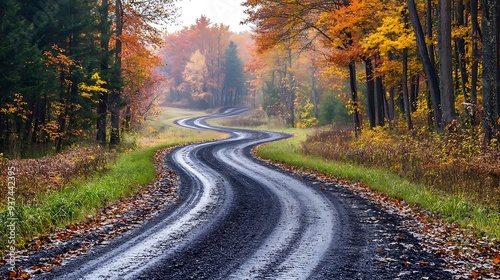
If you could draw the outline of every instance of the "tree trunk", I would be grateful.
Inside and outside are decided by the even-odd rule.
[[[481,0],[481,5],[483,13],[482,18],[483,44],[483,58],[488,58],[483,60],[483,127],[485,144],[489,144],[498,130],[498,125],[497,121],[498,113],[498,65],[499,61],[498,16],[497,0]]]
[[[439,80],[440,82],[441,104],[443,116],[443,126],[449,126],[456,117],[454,100],[453,83],[452,51],[451,40],[451,1],[447,0],[440,0],[439,34],[439,41],[438,39],[439,50],[440,72],[441,76]]]
[[[410,104],[411,112],[415,112],[417,108],[417,104],[419,87],[419,76],[417,75],[413,75],[411,78],[410,85],[411,83],[410,90]]]
[[[350,84],[351,96],[351,100],[353,108],[353,114],[352,112],[353,117],[355,136],[356,138],[360,132],[361,128],[361,122],[359,114],[358,101],[358,97],[356,79],[356,67],[355,62],[353,59],[349,64],[349,76]]]
[[[437,76],[435,67],[431,60],[428,50],[426,46],[425,38],[420,21],[414,0],[407,0],[407,4],[408,8],[409,16],[411,22],[416,36],[418,52],[423,65],[425,74],[426,74],[433,107],[435,126],[438,131],[442,133],[442,126],[441,99],[440,95],[439,81]]]
[[[427,0],[427,9],[426,13],[427,21],[427,34],[426,34],[428,38],[432,38],[433,34],[433,30],[432,5],[432,0]],[[435,54],[434,45],[430,39],[430,42],[428,46],[428,50],[429,58],[431,63],[435,68]]]
[[[403,67],[402,82],[403,100],[405,115],[408,130],[412,130],[413,126],[411,118],[411,107],[409,98],[408,85],[408,50],[406,47],[403,51]]]
[[[470,3],[471,22],[472,28],[472,33],[473,38],[472,43],[472,54],[471,77],[471,102],[475,107],[477,104],[477,92],[478,72],[479,58],[480,60],[479,54],[478,41],[480,41],[479,31],[478,14],[478,4],[477,0],[471,0]]]
[[[109,61],[108,56],[110,35],[109,37],[110,24],[108,19],[109,15],[108,8],[109,10],[109,4],[108,0],[102,0],[101,8],[101,17],[100,40],[102,55],[100,67],[101,69],[101,75],[104,79],[108,78]],[[105,145],[107,140],[107,123],[108,101],[108,92],[101,92],[99,95],[99,101],[97,109],[97,130],[96,141],[102,145]],[[104,86],[108,87],[107,85]]]
[[[288,49],[288,64],[289,68],[288,79],[288,87],[290,98],[289,112],[290,118],[290,126],[295,128],[295,88],[293,75],[291,69],[292,71],[292,50],[289,46]]]
[[[118,106],[114,106],[111,110],[111,122],[110,145],[118,145],[120,142],[120,109],[116,107]]]
[[[395,88],[393,87],[389,89],[389,97],[388,108],[389,106],[388,113],[388,119],[390,120],[394,120],[395,118]]]
[[[364,60],[365,64],[366,81],[367,89],[368,108],[368,112],[370,127],[371,129],[375,127],[376,126],[375,97],[375,83],[373,75],[373,68],[372,59],[368,58]]]
[[[385,103],[385,90],[384,90],[382,77],[378,76],[375,78],[376,86],[376,105],[377,121],[377,125],[382,126],[384,126],[385,121],[384,117],[385,113],[384,114],[386,108]]]
[[[125,131],[130,131],[132,128],[132,123],[131,108],[130,106],[126,106],[125,113],[124,121],[124,125]],[[144,120],[146,120],[147,111],[143,114]],[[149,107],[152,105],[148,106]]]
[[[496,23],[495,28],[496,50],[497,72],[496,70],[497,75],[496,84],[496,93],[497,109],[496,113],[497,113],[496,119],[497,117],[497,129],[499,124],[500,110],[500,98],[499,94],[500,84],[500,2],[496,1]]]
[[[465,41],[463,38],[457,38],[456,43],[458,58],[459,68],[461,77],[460,82],[460,88],[464,97],[464,101],[470,103],[470,97],[467,89],[468,79],[468,75],[466,67],[466,62]],[[464,5],[463,0],[457,0],[457,23],[460,28],[466,26],[465,21],[464,15],[465,9]]]
[[[120,143],[120,118],[121,96],[121,84],[117,85],[112,94],[112,98],[111,102],[112,106],[111,111],[111,126],[110,145],[116,145]],[[121,0],[115,0],[115,13],[116,35],[115,58],[115,62],[116,72],[119,83],[121,83],[122,59],[122,41],[121,39],[123,26],[122,22],[123,18],[123,9]]]
[[[316,67],[315,63],[316,59],[316,49],[314,43],[313,46],[313,56],[311,70],[311,86],[313,105],[314,111],[314,115],[317,120],[319,118],[318,111],[318,101],[316,87],[316,81],[315,77],[316,73]]]

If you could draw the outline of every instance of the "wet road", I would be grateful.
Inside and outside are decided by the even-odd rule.
[[[208,129],[228,133],[227,139],[182,147],[174,151],[167,160],[169,167],[178,172],[182,180],[180,195],[181,200],[168,208],[157,217],[137,230],[88,255],[60,268],[44,278],[65,279],[379,279],[396,277],[399,272],[390,270],[379,271],[381,266],[373,261],[383,241],[384,231],[390,231],[387,226],[380,227],[380,223],[365,222],[376,216],[385,215],[368,203],[346,191],[340,190],[325,192],[313,186],[311,182],[269,166],[251,157],[251,149],[259,144],[286,138],[286,135],[272,132],[222,128],[214,128],[206,124],[206,119],[232,116],[245,112],[244,108],[231,108],[213,116],[181,120],[176,124],[193,129]],[[388,218],[384,222],[392,226]]]

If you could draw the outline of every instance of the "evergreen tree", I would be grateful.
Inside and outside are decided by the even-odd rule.
[[[41,52],[32,41],[33,26],[21,14],[21,3],[14,0],[7,0],[0,3],[0,128],[2,132],[0,136],[0,147],[2,152],[15,156],[20,154],[22,140],[29,141],[32,134],[24,131],[32,132],[33,116],[32,112],[37,104],[38,92],[45,87],[43,76],[43,66]]]
[[[241,60],[238,55],[237,46],[232,40],[226,50],[226,60],[225,71],[224,88],[224,105],[235,105],[241,103],[244,92],[244,88],[245,78],[243,72],[243,64]]]

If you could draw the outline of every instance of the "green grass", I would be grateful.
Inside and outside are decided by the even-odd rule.
[[[18,244],[22,245],[24,241],[28,240],[42,233],[48,232],[57,227],[62,227],[70,223],[81,221],[89,214],[105,206],[110,202],[133,193],[141,186],[149,182],[155,178],[155,171],[152,160],[155,150],[162,147],[157,146],[120,155],[108,171],[103,174],[97,174],[87,181],[76,181],[61,191],[39,196],[37,204],[19,205],[14,209],[17,220]],[[2,220],[6,219],[8,213],[2,212]]]
[[[318,156],[304,154],[300,148],[300,143],[305,140],[308,130],[292,130],[282,129],[281,132],[289,132],[297,137],[263,145],[256,151],[259,157],[328,174],[353,182],[362,182],[374,189],[393,197],[401,199],[413,204],[417,204],[433,213],[442,215],[448,222],[455,222],[465,228],[472,228],[478,233],[493,237],[500,238],[500,217],[499,213],[485,205],[468,202],[465,198],[432,191],[421,185],[416,184],[382,169],[359,166],[335,161],[325,160]]]
[[[124,197],[132,195],[139,189],[154,180],[156,174],[153,159],[155,151],[164,147],[193,142],[199,142],[224,137],[224,135],[213,132],[203,132],[176,127],[171,123],[174,119],[201,115],[205,113],[178,109],[165,108],[155,119],[148,121],[142,132],[133,136],[129,135],[127,141],[140,143],[135,145],[137,149],[119,153],[116,158],[109,166],[109,170],[99,174],[94,174],[90,179],[75,181],[68,185],[62,190],[46,194],[40,194],[37,198],[37,204],[24,204],[20,201],[16,201],[15,213],[16,223],[16,243],[19,248],[23,247],[29,240],[36,236],[53,231],[56,227],[63,227],[83,220],[89,215],[103,208],[110,203]],[[4,252],[3,248],[7,245],[7,228],[3,226],[0,230],[1,237],[0,242],[0,255]],[[0,221],[4,226],[8,217],[7,209],[2,209],[0,213]]]

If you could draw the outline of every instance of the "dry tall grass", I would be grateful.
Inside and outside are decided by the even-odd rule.
[[[34,202],[37,195],[60,189],[64,187],[69,182],[77,178],[85,178],[92,175],[97,171],[104,170],[108,159],[108,154],[101,148],[97,146],[93,147],[86,147],[74,148],[60,154],[43,157],[39,159],[20,159],[8,160],[4,158],[0,158],[0,170],[14,170],[12,176],[15,180],[15,194],[21,201],[29,203]],[[7,190],[7,187],[9,174],[3,171],[0,175],[0,189]],[[0,194],[0,207],[6,203],[8,191],[2,191]]]
[[[425,130],[406,131],[404,128],[398,127],[392,130],[385,128],[377,128],[373,130],[365,130],[356,141],[350,131],[333,129],[334,130],[321,131],[309,136],[301,148],[307,153],[316,154],[326,158],[368,166],[385,168],[402,176],[423,184],[433,189],[456,195],[479,202],[489,204],[500,210],[500,152],[498,148],[493,148],[486,150],[481,148],[479,137],[469,131],[459,131],[441,136]]]

